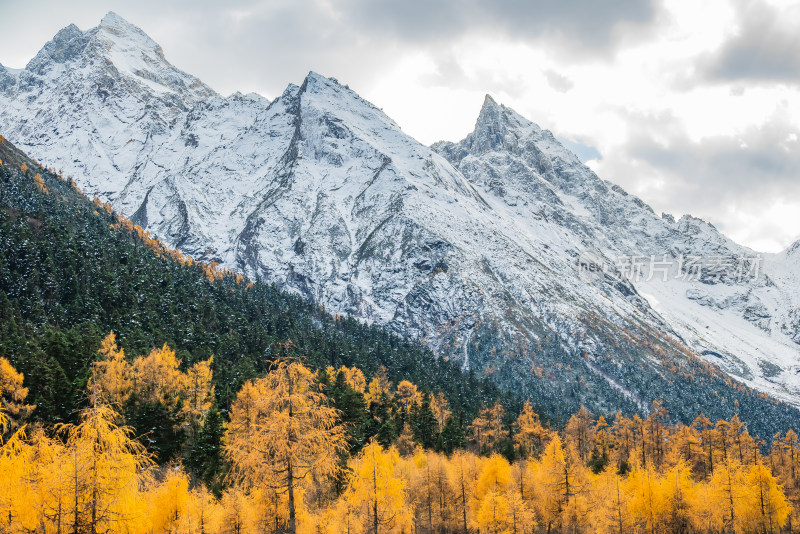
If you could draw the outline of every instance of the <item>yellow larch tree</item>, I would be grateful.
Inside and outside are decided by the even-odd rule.
[[[198,433],[209,410],[212,406],[214,401],[214,386],[212,381],[213,375],[212,368],[213,356],[207,360],[198,362],[191,366],[183,376],[181,396],[182,400],[181,409],[181,416],[184,423],[189,429],[190,446],[194,446],[196,442]]]
[[[704,532],[715,533],[719,531],[718,525],[721,524],[720,517],[720,512],[714,500],[709,498],[712,490],[710,481],[706,479],[695,483],[695,490],[693,494],[694,499],[691,503],[691,513],[694,529],[698,532],[706,533]]]
[[[742,534],[740,527],[742,513],[746,498],[745,469],[737,460],[728,458],[716,462],[712,475],[709,481],[709,488],[707,492],[707,498],[712,507],[714,514],[712,519],[714,528],[722,531]]]
[[[746,505],[742,507],[740,520],[741,528],[740,532],[756,532],[769,534],[781,532],[789,517],[791,508],[785,495],[776,478],[764,464],[759,462],[748,466],[745,478],[745,483],[747,490]]]
[[[730,453],[742,463],[749,461],[750,454],[753,441],[747,430],[746,424],[740,420],[738,414],[734,414],[729,422],[727,435],[726,437],[729,444]]]
[[[184,399],[182,411],[187,421],[200,421],[205,413],[211,408],[214,400],[214,387],[212,382],[213,374],[212,370],[213,360],[213,356],[206,360],[197,362],[187,370],[183,379],[182,395]]]
[[[663,467],[664,472],[660,480],[661,487],[660,492],[666,503],[665,521],[662,522],[670,532],[688,532],[703,520],[698,516],[694,508],[696,501],[697,488],[692,479],[692,474],[689,462],[680,457],[675,462],[666,462],[671,464],[668,468],[666,463]]]
[[[339,372],[343,373],[346,384],[355,391],[364,394],[366,391],[366,380],[364,374],[359,368],[342,366],[338,369],[330,366],[325,369],[329,380],[332,384],[336,382],[336,377]]]
[[[187,532],[190,525],[189,506],[190,499],[189,480],[186,474],[177,465],[168,465],[166,469],[161,482],[153,485],[147,495],[149,501],[149,512],[148,516],[150,528],[157,533]]]
[[[23,404],[29,390],[22,386],[24,378],[6,358],[0,358],[0,531],[17,532],[31,531],[37,527],[37,517],[35,512],[40,506],[40,501],[29,482],[37,475],[34,464],[34,451],[26,439],[26,428],[19,421],[28,415],[34,407]]]
[[[116,406],[122,406],[130,397],[133,387],[133,369],[126,359],[123,349],[117,346],[115,332],[110,332],[102,341],[98,352],[102,357],[97,361],[93,362],[90,383],[96,385],[105,401]]]
[[[702,453],[702,461],[697,464],[701,470],[698,474],[703,477],[710,475],[714,470],[714,466],[715,458],[714,454],[716,438],[716,431],[713,424],[703,413],[697,416],[691,426],[695,429],[700,439],[700,445]]]
[[[619,471],[624,472],[630,469],[628,463],[631,453],[635,447],[636,441],[635,421],[622,415],[619,411],[614,418],[614,423],[609,431],[610,437],[610,441],[612,445],[611,462]]]
[[[38,526],[34,510],[39,506],[35,501],[31,502],[33,496],[27,483],[31,475],[32,451],[26,441],[24,428],[17,430],[0,448],[0,532],[19,533],[34,531]]]
[[[510,534],[511,528],[507,520],[510,515],[510,506],[507,498],[505,494],[495,490],[490,490],[478,503],[478,507],[475,514],[476,524],[479,532],[488,532],[494,534]]]
[[[410,424],[406,420],[403,424],[401,431],[394,444],[399,453],[404,456],[411,455],[417,446]]]
[[[90,406],[81,412],[79,425],[61,424],[56,427],[66,439],[66,483],[69,489],[68,508],[66,512],[67,523],[72,531],[94,534],[101,532],[135,530],[135,523],[145,512],[145,504],[139,491],[142,470],[153,464],[144,447],[132,438],[132,428],[116,426],[120,416],[107,404],[101,402],[99,390],[90,391]]]
[[[26,418],[33,410],[35,406],[23,404],[28,394],[28,389],[23,387],[24,377],[22,373],[18,372],[6,358],[0,356],[0,440],[7,431],[18,429],[22,419]]]
[[[133,365],[133,385],[136,396],[141,401],[162,405],[169,408],[176,407],[183,391],[185,380],[180,368],[181,361],[176,358],[176,352],[165,344],[160,348],[154,348],[147,356],[135,358]]]
[[[418,519],[417,523],[425,526],[427,532],[437,532],[444,531],[450,525],[452,489],[447,474],[447,461],[445,457],[432,451],[426,451],[418,446],[410,460],[412,465],[410,481],[410,493],[415,499]]]
[[[397,384],[395,395],[395,398],[402,408],[408,413],[412,405],[419,405],[422,401],[422,395],[418,390],[416,385],[407,380],[403,380]]]
[[[441,432],[444,428],[449,418],[451,417],[452,413],[448,408],[448,402],[445,396],[441,391],[436,394],[430,394],[430,402],[431,410],[436,419],[439,431]]]
[[[559,436],[555,434],[538,461],[533,460],[529,461],[529,468],[533,482],[534,493],[533,500],[542,523],[548,531],[554,528],[568,528],[579,529],[586,520],[588,504],[588,494],[591,487],[591,474],[579,458],[579,454],[573,446],[564,447]]]
[[[609,460],[611,444],[609,436],[609,425],[604,416],[600,414],[594,427],[592,450],[590,454],[591,460],[595,466],[592,471],[597,472],[606,466]]]
[[[644,422],[643,428],[644,432],[643,446],[646,451],[642,461],[646,458],[653,463],[656,469],[660,470],[664,461],[665,455],[665,444],[667,440],[667,423],[669,415],[668,411],[663,406],[663,401],[657,400],[652,403],[648,417]]]
[[[359,508],[355,502],[346,495],[336,500],[334,504],[326,509],[318,520],[318,531],[324,534],[363,534],[365,531],[365,527],[359,516]]]
[[[494,455],[484,461],[474,491],[474,499],[472,503],[475,524],[481,532],[504,533],[531,531],[534,525],[533,515],[527,508],[514,484],[511,467],[507,460],[503,456]]]
[[[384,450],[382,446],[373,439],[361,452],[358,457],[352,464],[352,472],[349,488],[343,498],[348,499],[353,507],[358,509],[365,530],[373,534],[409,532],[413,521],[413,511],[408,505],[406,490],[409,482],[397,474],[397,467],[401,462],[399,454],[395,449]]]
[[[782,437],[779,433],[774,436],[769,460],[773,471],[779,479],[786,495],[791,505],[792,511],[787,521],[787,528],[791,532],[793,527],[800,525],[800,440],[793,429],[789,429]]]
[[[639,531],[654,534],[659,525],[665,524],[669,507],[667,499],[662,490],[662,484],[659,474],[650,462],[643,464],[638,459],[633,461],[633,467],[626,480],[626,490],[630,495],[629,512],[631,518]]]
[[[678,454],[694,468],[695,465],[702,464],[703,459],[700,444],[700,439],[698,431],[694,428],[679,423],[671,438],[671,449],[674,454]]]
[[[588,459],[590,453],[593,445],[594,435],[594,427],[592,414],[582,405],[578,412],[570,417],[564,430],[565,442],[573,445],[578,453],[580,460],[584,462]]]
[[[297,513],[300,503],[297,498],[298,485],[309,480],[312,473],[317,479],[333,475],[339,470],[338,455],[346,450],[346,436],[344,428],[338,423],[339,412],[328,405],[327,399],[321,391],[313,373],[300,362],[282,359],[275,362],[266,377],[245,385],[232,405],[230,422],[227,429],[225,452],[235,470],[250,487],[263,487],[264,483],[287,495],[287,529],[293,534],[297,531]]]
[[[537,524],[534,511],[531,507],[529,502],[524,499],[519,491],[512,490],[506,493],[508,507],[506,516],[509,534],[515,534],[531,532],[535,531]]]
[[[454,516],[453,523],[458,526],[454,530],[460,531],[462,534],[466,534],[472,521],[470,503],[478,476],[480,460],[472,452],[456,450],[450,458],[448,468],[448,476],[450,485],[453,489],[454,499],[453,507]]]
[[[479,414],[468,428],[469,434],[469,440],[476,448],[478,453],[486,454],[493,452],[499,452],[502,444],[509,436],[508,430],[504,427],[505,409],[501,404],[497,403],[494,406],[482,409]]]
[[[66,521],[65,511],[68,507],[69,489],[65,483],[68,478],[65,447],[61,441],[50,437],[43,428],[37,427],[32,430],[28,439],[30,452],[28,459],[30,467],[28,482],[35,493],[35,497],[22,500],[29,506],[36,509],[37,517],[37,523],[42,532],[64,532]]]
[[[542,425],[538,414],[535,413],[529,401],[525,401],[522,411],[521,411],[514,424],[514,442],[522,458],[527,458],[531,456],[537,457],[543,450],[550,438],[550,432]]]
[[[38,173],[36,173],[33,178],[34,182],[36,186],[39,191],[45,194],[48,194],[49,192],[47,188],[44,183],[42,176]]]
[[[382,397],[384,396],[390,401],[393,399],[392,384],[387,375],[387,371],[385,367],[382,366],[369,383],[367,391],[365,395],[365,399],[367,406],[374,402],[380,402]]]
[[[215,498],[204,486],[198,485],[191,492],[187,504],[187,510],[184,522],[178,532],[185,533],[209,534],[221,532],[222,526],[222,516],[223,512],[219,502]]]
[[[221,498],[220,505],[219,523],[221,527],[218,532],[221,534],[247,534],[250,530],[251,518],[253,514],[252,508],[254,507],[244,490],[239,484],[233,484],[226,489]]]
[[[592,527],[591,532],[598,534],[625,534],[634,530],[634,525],[628,508],[630,499],[625,487],[625,480],[618,474],[615,466],[608,466],[595,480],[592,490],[592,505],[590,509],[591,523]]]

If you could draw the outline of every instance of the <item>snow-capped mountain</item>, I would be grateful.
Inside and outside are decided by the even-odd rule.
[[[96,28],[83,32],[73,25],[59,32],[20,73],[0,68],[0,132],[31,155],[73,177],[87,194],[99,196],[159,237],[195,257],[220,261],[226,266],[306,294],[333,312],[349,314],[422,340],[444,357],[458,358],[466,368],[489,373],[556,412],[568,413],[583,401],[598,410],[641,409],[660,396],[673,412],[687,417],[731,405],[736,388],[695,353],[746,384],[800,406],[800,254],[798,245],[780,255],[759,255],[730,241],[702,220],[655,215],[645,203],[597,177],[548,132],[487,97],[473,132],[462,141],[426,147],[404,133],[389,117],[336,80],[313,73],[272,101],[257,95],[222,96],[167,62],[158,44],[112,12]],[[757,395],[746,394],[739,403],[764,403]]]
[[[438,143],[434,148],[445,156],[481,191],[494,210],[507,212],[507,218],[523,224],[526,232],[542,236],[542,230],[551,226],[568,229],[569,237],[560,237],[553,247],[569,243],[604,273],[627,279],[648,302],[648,309],[665,321],[681,341],[738,379],[796,405],[800,399],[800,351],[798,321],[800,302],[799,244],[780,254],[759,254],[728,239],[707,222],[687,215],[676,221],[668,213],[659,217],[642,201],[609,182],[602,181],[546,131],[488,97],[473,133],[459,143]]]

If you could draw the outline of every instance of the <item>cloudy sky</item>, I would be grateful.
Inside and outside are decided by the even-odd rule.
[[[95,26],[109,9],[139,26],[161,44],[169,61],[225,94],[254,91],[271,98],[280,94],[289,82],[299,83],[310,69],[337,78],[386,111],[407,132],[426,144],[442,139],[460,140],[472,129],[485,93],[547,128],[569,144],[603,178],[616,182],[652,205],[657,212],[690,213],[709,220],[734,239],[760,251],[780,251],[800,237],[800,0],[621,0],[602,2],[591,0],[189,0],[85,1],[0,0],[4,22],[0,36],[0,64],[21,68],[58,29],[72,22],[85,29]]]

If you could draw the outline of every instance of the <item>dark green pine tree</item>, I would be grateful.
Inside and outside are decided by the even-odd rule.
[[[326,389],[326,393],[331,400],[334,407],[341,411],[342,422],[347,426],[350,439],[350,454],[357,454],[365,444],[369,430],[369,416],[363,394],[356,391],[347,384],[344,373],[340,370],[336,375],[335,382]]]
[[[215,403],[206,414],[202,425],[198,431],[194,442],[184,463],[192,474],[202,480],[210,488],[220,488],[221,476],[224,468],[224,464],[221,456],[222,448],[222,439],[224,432],[224,420]]]
[[[434,448],[438,439],[438,422],[431,408],[430,399],[430,395],[425,395],[422,402],[418,405],[413,405],[410,410],[409,419],[410,424],[415,441],[425,448],[430,449]]]
[[[170,460],[178,458],[183,448],[185,436],[179,425],[179,409],[171,410],[162,404],[142,401],[134,393],[126,403],[123,410],[126,423],[134,428],[137,437],[148,449],[156,455],[156,460],[160,463],[164,463]]]
[[[449,455],[456,449],[463,449],[466,445],[466,440],[463,425],[460,421],[464,417],[460,415],[458,419],[452,415],[446,422],[444,427],[437,440],[436,449]]]

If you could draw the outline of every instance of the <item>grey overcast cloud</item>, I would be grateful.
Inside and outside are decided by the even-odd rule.
[[[471,130],[486,93],[552,131],[603,178],[619,184],[649,203],[657,212],[690,213],[710,221],[733,239],[763,253],[783,250],[800,236],[800,0],[623,0],[608,2],[589,0],[318,0],[253,0],[25,1],[1,0],[3,16],[0,38],[0,64],[21,69],[59,29],[73,22],[82,29],[93,28],[110,9],[139,26],[162,46],[169,61],[223,93],[256,92],[273,99],[291,82],[298,83],[310,69],[341,80],[388,113],[407,133],[428,144],[441,139],[460,140]]]

